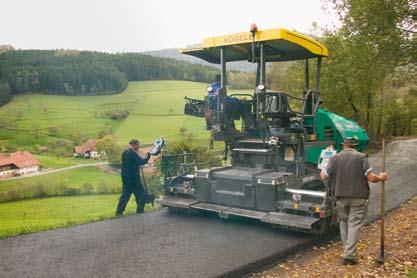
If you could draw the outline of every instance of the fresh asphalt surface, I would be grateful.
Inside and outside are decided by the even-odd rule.
[[[160,211],[50,231],[9,238],[0,241],[0,277],[213,277],[227,275],[237,276],[240,270],[252,268],[272,261],[311,244],[315,237],[298,233],[281,231],[256,222],[225,220],[203,215],[189,215],[173,214],[164,209]],[[414,160],[417,156],[417,140],[397,141],[388,145],[387,160],[387,169],[389,173],[389,181],[386,186],[386,209],[393,209],[409,198],[417,194],[417,164]],[[368,214],[371,218],[379,212],[379,186],[374,184],[371,188],[371,195]],[[371,158],[371,162],[378,173],[379,153]]]

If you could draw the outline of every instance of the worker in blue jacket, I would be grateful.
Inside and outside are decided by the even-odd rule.
[[[216,75],[215,77],[215,81],[213,82],[209,88],[211,89],[209,91],[208,89],[209,105],[209,109],[212,110],[216,110],[217,108],[218,89],[222,88],[221,87],[220,81],[221,83],[221,75]]]
[[[123,152],[122,157],[122,168],[121,172],[122,184],[122,191],[117,207],[116,212],[116,216],[122,216],[124,211],[132,193],[134,194],[136,201],[137,206],[136,213],[143,213],[144,211],[146,196],[146,192],[143,186],[140,175],[140,167],[148,162],[151,155],[148,151],[145,158],[141,158],[138,153],[140,144],[139,140],[135,139],[131,139],[129,143],[130,147]]]
[[[207,107],[209,108],[205,115],[206,121],[207,129],[210,129],[212,122],[212,113],[217,110],[218,102],[219,90],[221,87],[221,75],[216,75],[215,80],[208,89],[209,106]],[[234,120],[240,119],[241,113],[241,105],[238,98],[233,97],[225,96],[224,105],[224,110],[231,125],[234,129]]]

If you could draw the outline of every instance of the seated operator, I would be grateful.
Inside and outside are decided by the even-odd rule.
[[[206,123],[208,128],[211,124],[211,111],[217,110],[219,92],[218,91],[221,87],[221,75],[216,75],[215,80],[208,89],[208,111],[206,114]],[[233,120],[238,120],[240,117],[241,106],[238,98],[226,96],[224,106],[224,110],[230,122],[232,127],[234,128]]]
[[[207,91],[208,91],[209,110],[216,110],[217,108],[218,89],[222,88],[221,87],[220,81],[221,83],[221,75],[216,75],[215,78],[215,80],[208,89]]]

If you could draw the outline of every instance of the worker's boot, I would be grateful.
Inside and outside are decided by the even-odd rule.
[[[342,263],[344,265],[356,265],[358,263],[356,259],[353,259],[343,258]]]

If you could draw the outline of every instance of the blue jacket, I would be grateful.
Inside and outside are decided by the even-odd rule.
[[[211,86],[212,90],[208,93],[209,99],[209,106],[210,110],[216,110],[217,108],[217,101],[218,91],[216,91],[220,88],[220,84],[217,82],[215,82],[211,84]]]

